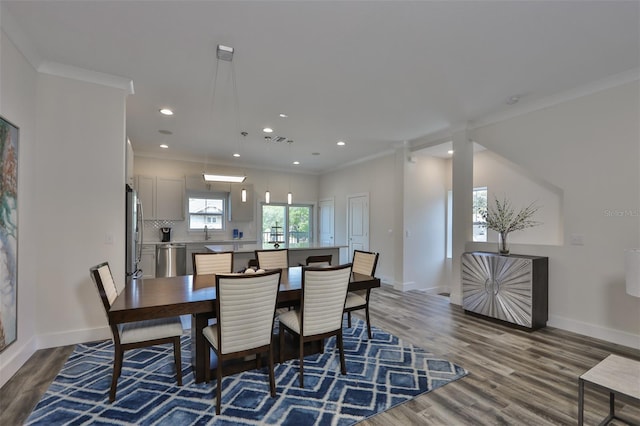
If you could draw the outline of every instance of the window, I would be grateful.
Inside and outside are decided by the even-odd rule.
[[[204,230],[205,226],[210,230],[224,230],[225,218],[225,201],[227,197],[223,192],[219,194],[207,194],[203,196],[190,195],[188,201],[189,230]]]
[[[487,242],[487,233],[486,222],[483,217],[483,213],[487,208],[487,187],[478,187],[473,189],[473,242]]]
[[[262,204],[262,240],[263,244],[272,242],[287,243],[289,247],[307,247],[312,241],[312,205],[297,205],[277,204]]]
[[[478,187],[473,189],[473,214],[472,218],[473,228],[473,242],[483,242],[487,241],[487,231],[482,213],[487,209],[487,187]],[[452,210],[453,206],[452,192],[450,189],[447,194],[447,215],[446,254],[447,258],[452,258],[452,220],[453,214]]]

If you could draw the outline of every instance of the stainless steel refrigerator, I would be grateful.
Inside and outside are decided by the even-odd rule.
[[[143,213],[142,206],[135,190],[126,184],[126,277],[137,278],[142,277],[141,262],[141,253],[143,237]]]

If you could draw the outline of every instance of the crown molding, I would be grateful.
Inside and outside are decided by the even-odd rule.
[[[73,66],[62,64],[55,62],[46,61],[41,63],[37,70],[40,73],[63,77],[86,82],[105,86],[123,90],[129,95],[134,94],[133,80],[127,78],[89,70]]]
[[[0,24],[3,32],[13,43],[33,68],[40,73],[58,76],[119,89],[123,90],[129,95],[134,94],[134,87],[131,79],[63,64],[44,60],[29,38],[17,23],[16,19],[12,15],[0,2]]]

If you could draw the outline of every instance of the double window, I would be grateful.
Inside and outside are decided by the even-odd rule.
[[[192,194],[188,197],[188,206],[189,230],[204,230],[205,226],[210,230],[221,231],[225,229],[225,203],[227,196],[225,193],[216,193],[212,194],[201,195]]]
[[[262,205],[262,224],[261,231],[263,244],[268,243],[285,243],[290,247],[307,247],[312,241],[312,217],[313,205],[292,205],[272,203]]]

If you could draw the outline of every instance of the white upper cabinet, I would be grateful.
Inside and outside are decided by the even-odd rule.
[[[170,178],[138,175],[136,178],[136,188],[143,207],[144,220],[184,220],[184,206],[185,182],[183,178]]]

